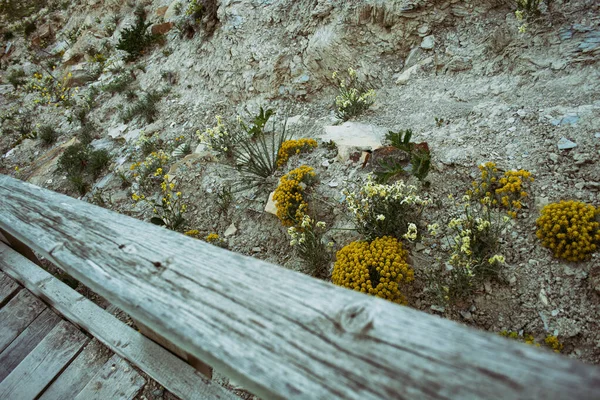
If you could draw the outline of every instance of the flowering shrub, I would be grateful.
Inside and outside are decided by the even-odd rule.
[[[552,335],[548,335],[544,340],[545,344],[555,352],[560,353],[564,346],[558,339],[557,336]]]
[[[291,171],[282,177],[278,186],[274,193],[273,197],[277,210],[277,215],[284,226],[293,226],[301,221],[307,211],[308,205],[303,196],[306,187],[312,183],[317,178],[313,168],[305,165]]]
[[[326,228],[325,222],[320,221],[315,223],[315,220],[304,214],[298,226],[288,228],[288,233],[291,239],[290,244],[296,251],[298,255],[309,267],[313,276],[325,279],[327,270],[327,266],[331,258],[329,251],[330,246],[323,243],[323,238]]]
[[[289,157],[295,154],[306,153],[317,147],[317,142],[313,139],[309,139],[303,138],[296,140],[288,140],[283,142],[280,149],[279,149],[277,161],[277,166],[281,167],[286,164],[289,159]]]
[[[522,208],[523,202],[528,196],[526,184],[535,180],[529,171],[524,170],[512,171],[508,171],[502,174],[498,171],[494,162],[488,162],[478,167],[481,172],[481,180],[472,182],[473,189],[466,192],[474,198],[482,199],[486,197],[490,198],[490,205],[507,209],[509,216],[516,218],[518,210]]]
[[[74,90],[67,86],[67,81],[71,78],[72,74],[70,72],[63,77],[61,81],[57,79],[49,73],[43,73],[37,72],[33,74],[33,78],[26,86],[26,91],[35,92],[41,97],[33,101],[35,102],[33,103],[58,107],[60,105],[68,106],[72,105],[72,100],[79,88],[74,88]]]
[[[217,124],[215,127],[206,129],[204,133],[201,133],[198,129],[197,134],[201,143],[205,144],[212,150],[214,150],[229,158],[233,157],[233,151],[236,140],[234,139],[234,135],[230,134],[229,131],[223,121],[222,117],[217,115],[216,117]]]
[[[509,222],[510,218],[492,211],[489,206],[491,200],[487,197],[481,202],[472,202],[469,196],[463,196],[463,204],[457,203],[461,208],[461,214],[449,222],[448,227],[450,231],[447,236],[451,253],[448,263],[449,267],[442,273],[435,271],[425,271],[429,283],[430,289],[438,296],[438,300],[445,302],[453,302],[472,293],[477,284],[489,278],[500,279],[505,260],[504,256],[500,254],[500,236],[505,224]],[[435,230],[435,226],[429,226],[430,230]]]
[[[512,339],[516,340],[521,341],[526,344],[535,346],[536,347],[540,347],[540,343],[538,343],[532,334],[523,334],[521,337],[517,331],[511,331],[504,330],[499,332],[499,335]],[[564,345],[558,340],[557,336],[551,335],[547,335],[544,340],[544,344],[555,352],[558,353],[563,349]]]
[[[165,171],[170,159],[169,155],[162,150],[152,152],[146,157],[144,161],[138,162],[131,165],[130,170],[133,171],[133,177],[140,186],[142,188],[147,190],[152,187],[155,182],[157,183],[161,181],[161,177]]]
[[[379,184],[374,182],[372,176],[369,175],[366,182],[357,192],[343,191],[348,209],[354,216],[358,232],[364,235],[369,239],[384,236],[404,237],[411,240],[417,239],[417,223],[424,206],[431,202],[417,195],[417,187],[409,186],[400,181],[389,184]]]
[[[352,117],[360,114],[370,107],[375,102],[375,91],[372,89],[368,89],[362,84],[358,82],[356,71],[349,67],[347,77],[340,78],[337,71],[333,73],[332,78],[337,81],[339,93],[336,97],[335,102],[337,109],[336,116],[345,121]]]
[[[541,214],[536,223],[538,227],[536,234],[541,241],[543,246],[549,248],[556,258],[562,258],[573,262],[585,260],[588,256],[596,250],[600,240],[600,224],[599,219],[600,211],[591,205],[575,201],[560,201],[562,202],[548,204],[541,210]]]
[[[388,236],[376,239],[371,242],[354,241],[337,252],[332,278],[332,282],[337,285],[386,299],[399,304],[405,304],[406,300],[398,288],[400,284],[413,282],[414,273],[407,263],[407,252],[402,248],[402,244],[396,239]]]
[[[187,205],[182,202],[181,192],[177,191],[175,183],[169,181],[169,176],[165,174],[161,185],[161,192],[158,200],[151,198],[147,198],[142,194],[140,195],[134,192],[132,195],[132,199],[137,202],[144,201],[148,202],[152,207],[155,216],[151,218],[150,222],[159,225],[164,226],[172,230],[177,230],[185,221],[183,215],[187,209]]]

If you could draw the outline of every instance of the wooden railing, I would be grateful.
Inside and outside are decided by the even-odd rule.
[[[553,353],[505,339],[497,335],[477,330],[406,307],[352,291],[255,259],[230,252],[157,226],[4,176],[0,176],[0,228],[46,258],[175,345],[220,371],[262,398],[353,399],[382,399],[401,398],[424,399],[516,399],[597,399],[600,392],[600,369]]]

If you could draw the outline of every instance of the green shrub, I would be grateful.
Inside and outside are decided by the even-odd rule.
[[[42,140],[43,144],[47,146],[51,145],[55,142],[59,135],[57,131],[52,127],[48,125],[45,125],[39,128],[38,139]]]
[[[85,145],[81,143],[78,143],[68,147],[58,161],[58,170],[66,174],[69,181],[72,185],[80,194],[84,194],[87,190],[91,181],[97,179],[102,171],[110,163],[110,157],[108,151],[104,149],[98,150],[93,150],[89,145]]]
[[[8,73],[7,80],[16,90],[19,86],[26,84],[25,78],[26,75],[23,69],[19,68],[20,69],[16,69],[12,70]]]
[[[122,33],[116,48],[127,52],[128,54],[125,61],[133,61],[143,55],[146,49],[154,43],[156,39],[154,35],[147,33],[147,29],[151,26],[151,23],[147,22],[145,13],[142,8],[141,9],[136,10],[136,22],[133,26],[124,29]]]
[[[148,123],[152,123],[158,113],[157,104],[163,97],[163,92],[154,90],[145,94],[145,95],[123,113],[122,118],[125,123],[128,123],[137,117],[143,118]]]
[[[337,81],[339,93],[336,97],[335,104],[337,109],[336,116],[345,121],[354,116],[359,115],[369,108],[375,101],[375,94],[374,90],[369,88],[364,84],[358,81],[356,71],[349,67],[347,77],[340,77],[337,71],[333,74],[332,78]]]

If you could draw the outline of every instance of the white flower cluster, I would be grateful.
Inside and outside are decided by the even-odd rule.
[[[304,215],[300,224],[300,228],[292,227],[288,228],[288,234],[291,238],[290,245],[292,246],[301,245],[305,243],[307,239],[306,232],[314,227],[323,231],[324,231],[326,227],[326,223],[322,221],[316,222],[307,215]]]
[[[216,116],[217,124],[214,128],[207,128],[205,132],[201,134],[200,129],[196,132],[201,143],[208,145],[209,149],[227,152],[229,149],[226,143],[228,142],[229,134],[221,116],[218,115]]]
[[[345,190],[341,193],[346,196],[346,201],[349,211],[353,213],[359,220],[364,220],[365,217],[377,203],[396,203],[400,205],[411,205],[424,206],[430,204],[430,200],[422,198],[416,194],[419,192],[415,186],[405,184],[401,181],[394,182],[393,184],[379,184],[374,181],[372,175],[369,175],[365,184],[358,192],[352,192]],[[381,221],[385,220],[386,216],[382,214],[377,214],[376,219]]]
[[[411,241],[415,240],[417,237],[417,228],[415,224],[413,223],[409,223],[407,233],[403,235],[404,238]]]

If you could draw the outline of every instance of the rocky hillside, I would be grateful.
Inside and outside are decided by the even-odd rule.
[[[392,217],[382,214],[362,228],[347,198],[360,191],[369,172],[381,172],[380,159],[396,162],[405,173],[396,182],[407,181],[425,201],[415,220],[400,222],[395,235],[406,249],[415,280],[401,289],[409,306],[484,329],[557,350],[590,363],[600,363],[600,256],[587,242],[577,263],[553,256],[536,235],[536,222],[544,206],[566,199],[600,207],[600,4],[594,0],[555,0],[546,2],[499,0],[397,0],[391,1],[271,0],[38,1],[3,1],[0,85],[0,172],[140,218],[158,223],[236,251],[330,280],[337,252],[354,241],[376,238],[372,228]],[[477,233],[464,233],[466,224],[450,226],[453,219],[465,218],[463,201],[478,203],[474,191],[469,199],[460,199],[482,179],[478,166],[493,161],[501,178],[505,171],[527,171],[535,180],[524,182],[517,213],[499,227],[492,248],[502,259],[492,277],[470,276],[460,291],[450,280],[467,265],[457,263],[454,227],[475,240]],[[284,174],[304,164],[313,168],[316,180],[297,186],[306,196],[310,220],[326,222],[314,248],[327,248],[318,268],[290,241],[289,224],[306,233],[300,217],[285,226],[272,195]],[[284,124],[294,139],[314,139],[319,147],[292,157],[263,180],[249,175],[243,160],[249,153],[243,144],[231,142],[238,150],[216,146],[210,135],[244,133],[246,143],[276,142]],[[364,112],[347,118],[339,112],[340,81],[332,73],[342,74],[350,68],[356,71],[356,82],[375,91],[375,102]],[[414,143],[430,151],[430,167],[424,180],[410,175]],[[386,133],[412,130],[411,147],[393,150]],[[261,108],[275,112],[265,127],[255,118]],[[489,203],[497,222],[508,212]],[[418,236],[405,235],[414,221]],[[593,214],[586,229],[594,236]],[[436,237],[426,230],[438,223]],[[540,3],[530,10],[522,4]]]

